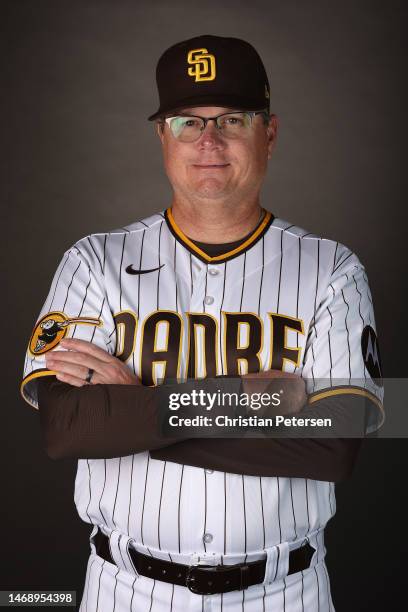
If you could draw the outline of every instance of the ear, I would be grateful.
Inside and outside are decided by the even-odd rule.
[[[276,141],[278,124],[277,117],[275,114],[271,114],[269,118],[269,122],[267,128],[267,137],[268,159],[270,159],[272,155],[272,151]]]
[[[164,124],[161,122],[157,121],[156,124],[156,131],[162,143],[163,143],[163,138],[164,138],[163,134],[164,128]]]

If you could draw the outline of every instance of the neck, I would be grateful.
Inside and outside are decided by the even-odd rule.
[[[263,213],[258,199],[253,202],[234,206],[221,204],[217,202],[206,205],[197,206],[193,204],[182,204],[174,199],[171,206],[173,218],[184,234],[194,240],[210,243],[224,243],[236,241],[252,231],[258,224]]]

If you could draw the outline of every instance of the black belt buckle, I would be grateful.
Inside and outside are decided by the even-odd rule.
[[[211,570],[216,571],[215,567],[211,565],[202,565],[198,564],[189,566],[186,575],[186,585],[189,590],[195,594],[206,595],[212,595],[218,593],[216,581],[212,580],[204,575]],[[206,581],[205,589],[200,587],[199,581],[201,571],[203,572],[201,575]]]

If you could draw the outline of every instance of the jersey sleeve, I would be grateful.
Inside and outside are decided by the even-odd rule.
[[[37,383],[40,377],[54,375],[55,372],[46,368],[45,354],[54,349],[63,350],[58,344],[65,337],[79,338],[94,343],[111,354],[114,352],[115,332],[115,325],[109,306],[102,273],[98,268],[98,261],[93,261],[91,254],[83,247],[80,241],[64,253],[55,273],[47,296],[35,323],[26,351],[21,392],[23,399],[38,410]]]
[[[383,399],[384,395],[381,362],[372,298],[365,268],[354,253],[343,247],[344,251],[339,258],[340,262],[334,268],[309,328],[303,365],[302,376],[305,380],[309,404],[324,398],[339,394],[353,394],[366,398],[370,409],[366,427],[366,434],[378,430],[384,421]]]

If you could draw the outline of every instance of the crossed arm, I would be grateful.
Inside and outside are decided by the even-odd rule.
[[[160,437],[158,424],[159,404],[158,399],[161,388],[144,387],[138,378],[119,360],[93,344],[77,339],[65,339],[60,344],[69,351],[53,351],[46,354],[46,365],[55,375],[39,379],[38,388],[40,419],[48,455],[52,458],[105,458],[123,456],[149,450],[152,458],[237,473],[264,476],[306,477],[321,480],[337,481],[346,478],[351,474],[361,443],[359,438],[304,439],[250,438],[221,439],[217,438],[172,439]],[[297,378],[291,388],[294,392],[285,405],[280,407],[280,412],[291,413],[303,410],[311,416],[327,416],[327,409],[333,415],[343,419],[356,408],[350,396],[331,398],[311,409],[305,407],[307,397],[304,390],[304,382],[300,377],[281,372],[271,371],[248,375],[248,383],[258,376],[269,382],[272,377]],[[215,389],[222,385],[222,377],[204,380],[208,389]],[[194,382],[177,384],[177,391],[194,389]],[[84,382],[90,367],[94,372],[91,385]]]

